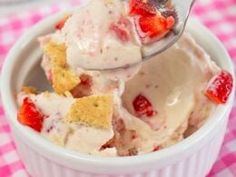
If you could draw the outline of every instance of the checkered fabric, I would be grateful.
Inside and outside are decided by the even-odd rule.
[[[236,62],[236,0],[197,0],[194,8],[192,14],[194,16],[204,23],[212,32],[218,36],[227,49],[233,61]],[[69,1],[58,1],[49,6],[45,6],[32,10],[6,16],[0,17],[0,70],[8,51],[17,39],[30,27],[42,19],[60,10],[66,9],[81,2],[78,0],[73,0]],[[6,121],[4,115],[4,111],[0,103],[0,177],[6,177],[10,176],[15,177],[29,177],[15,149],[15,146],[12,139],[9,126]],[[221,152],[214,166],[208,176],[209,177],[236,177],[236,107],[234,107],[231,113],[227,131]]]

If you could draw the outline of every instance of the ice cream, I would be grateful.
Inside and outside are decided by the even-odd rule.
[[[197,44],[189,34],[184,34],[177,44],[176,44],[165,52],[155,57],[156,58],[144,63],[138,74],[131,80],[127,81],[122,99],[125,107],[129,113],[136,117],[134,120],[138,119],[150,127],[144,131],[140,131],[140,127],[134,128],[147,140],[142,142],[139,148],[145,151],[151,151],[156,143],[159,147],[164,147],[177,142],[183,139],[186,132],[189,127],[189,119],[197,119],[194,125],[197,130],[207,118],[211,111],[213,111],[215,106],[212,102],[207,99],[203,93],[209,80],[220,70],[201,47]],[[150,102],[149,107],[145,109],[143,105],[141,105],[141,111],[139,101],[145,102],[146,101]],[[134,123],[129,122],[130,126],[133,127]],[[197,117],[193,117],[196,113]]]
[[[95,71],[87,69],[96,66],[112,65],[117,66],[126,62],[136,62],[141,60],[141,46],[147,42],[159,39],[167,34],[173,24],[172,17],[165,17],[158,13],[152,4],[138,0],[131,0],[129,4],[118,0],[92,0],[86,7],[76,10],[73,14],[59,22],[56,26],[56,32],[40,37],[40,42],[43,53],[42,66],[49,81],[53,87],[53,91],[39,93],[30,87],[24,87],[18,95],[19,110],[18,115],[19,122],[32,128],[53,143],[74,151],[91,155],[110,156],[126,156],[137,155],[157,151],[175,144],[189,136],[201,127],[218,104],[222,104],[226,102],[232,88],[232,76],[226,71],[221,70],[211,59],[205,50],[198,45],[190,34],[185,33],[179,41],[168,50],[146,62],[133,68],[129,68],[118,71]],[[140,25],[138,29],[136,24]]]
[[[91,154],[99,154],[110,155],[114,156],[116,153],[116,149],[108,149],[102,152],[99,151],[100,147],[106,142],[110,140],[114,135],[112,127],[113,101],[113,96],[108,94],[106,95],[99,95],[86,97],[77,99],[72,97],[71,95],[63,96],[53,93],[45,92],[38,94],[21,92],[18,96],[19,101],[25,108],[20,110],[22,114],[32,114],[31,110],[34,109],[34,116],[42,115],[43,119],[44,119],[42,127],[40,130],[42,135],[47,138],[51,141],[58,145],[67,147],[67,148],[76,150],[80,152]],[[34,121],[35,125],[41,123]]]
[[[64,43],[66,46],[67,63],[71,68],[76,69],[79,67],[86,68],[106,68],[107,66],[114,67],[121,66],[132,63],[136,63],[141,60],[140,42],[136,36],[136,32],[133,27],[132,22],[127,15],[127,11],[126,9],[127,3],[119,1],[95,1],[93,0],[86,6],[75,11],[66,21],[61,30],[51,36],[55,42]]]

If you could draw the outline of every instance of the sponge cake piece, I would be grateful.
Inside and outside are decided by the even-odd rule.
[[[80,82],[79,76],[78,78],[75,74],[75,73],[70,70],[66,69],[57,66],[53,66],[55,67],[52,67],[52,83],[53,89],[54,89],[56,93],[61,94],[65,94],[65,92],[70,91],[77,86]]]
[[[90,96],[76,99],[76,100],[72,105],[70,109],[66,118],[66,121],[71,122],[79,122],[88,126],[94,126],[92,127],[107,129],[112,127],[112,123],[113,105],[113,99],[112,95],[98,95],[96,96]]]
[[[57,44],[52,42],[48,42],[44,47],[44,52],[48,57],[50,61],[52,78],[52,85],[55,92],[59,94],[63,94],[67,91],[69,91],[73,89],[74,87],[80,83],[80,79],[79,78],[68,66],[66,62],[66,48],[64,44]]]

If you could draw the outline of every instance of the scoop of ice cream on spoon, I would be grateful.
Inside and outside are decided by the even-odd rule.
[[[139,0],[122,1],[118,0],[91,0],[87,5],[74,12],[63,24],[59,23],[59,30],[67,48],[67,61],[71,68],[77,69],[78,67],[90,70],[106,70],[123,69],[133,65],[138,64],[165,50],[175,43],[181,35],[184,29],[192,4],[193,0],[180,1],[176,0],[170,3],[169,1]]]

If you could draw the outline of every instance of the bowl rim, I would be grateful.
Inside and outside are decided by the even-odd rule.
[[[14,105],[13,94],[10,90],[11,90],[10,82],[14,64],[17,54],[19,54],[23,44],[29,42],[29,36],[33,36],[40,31],[39,30],[48,28],[48,24],[53,24],[61,18],[66,12],[60,12],[41,21],[35,25],[19,39],[15,45],[13,46],[3,64],[1,82],[1,93],[3,105],[7,114],[6,116],[12,127],[18,129],[25,141],[35,150],[44,155],[52,160],[53,158],[60,159],[57,163],[67,164],[61,161],[66,161],[77,162],[84,164],[83,168],[85,167],[94,166],[94,170],[97,167],[111,167],[115,168],[118,167],[127,169],[130,167],[161,161],[169,159],[175,155],[183,153],[189,149],[192,148],[202,141],[205,137],[207,137],[214,128],[228,113],[233,105],[235,85],[233,83],[233,89],[227,104],[218,106],[216,111],[209,118],[202,127],[191,136],[176,144],[163,150],[142,155],[127,157],[105,157],[93,156],[71,151],[53,144],[40,136],[39,134],[26,127],[19,124],[16,118],[16,113],[17,111]],[[225,60],[226,68],[233,76],[234,82],[235,80],[234,71],[232,62],[226,50],[218,39],[205,27],[201,23],[194,19],[190,18],[188,24],[196,26],[206,34],[206,38],[212,41],[217,48],[222,51],[222,60]]]

